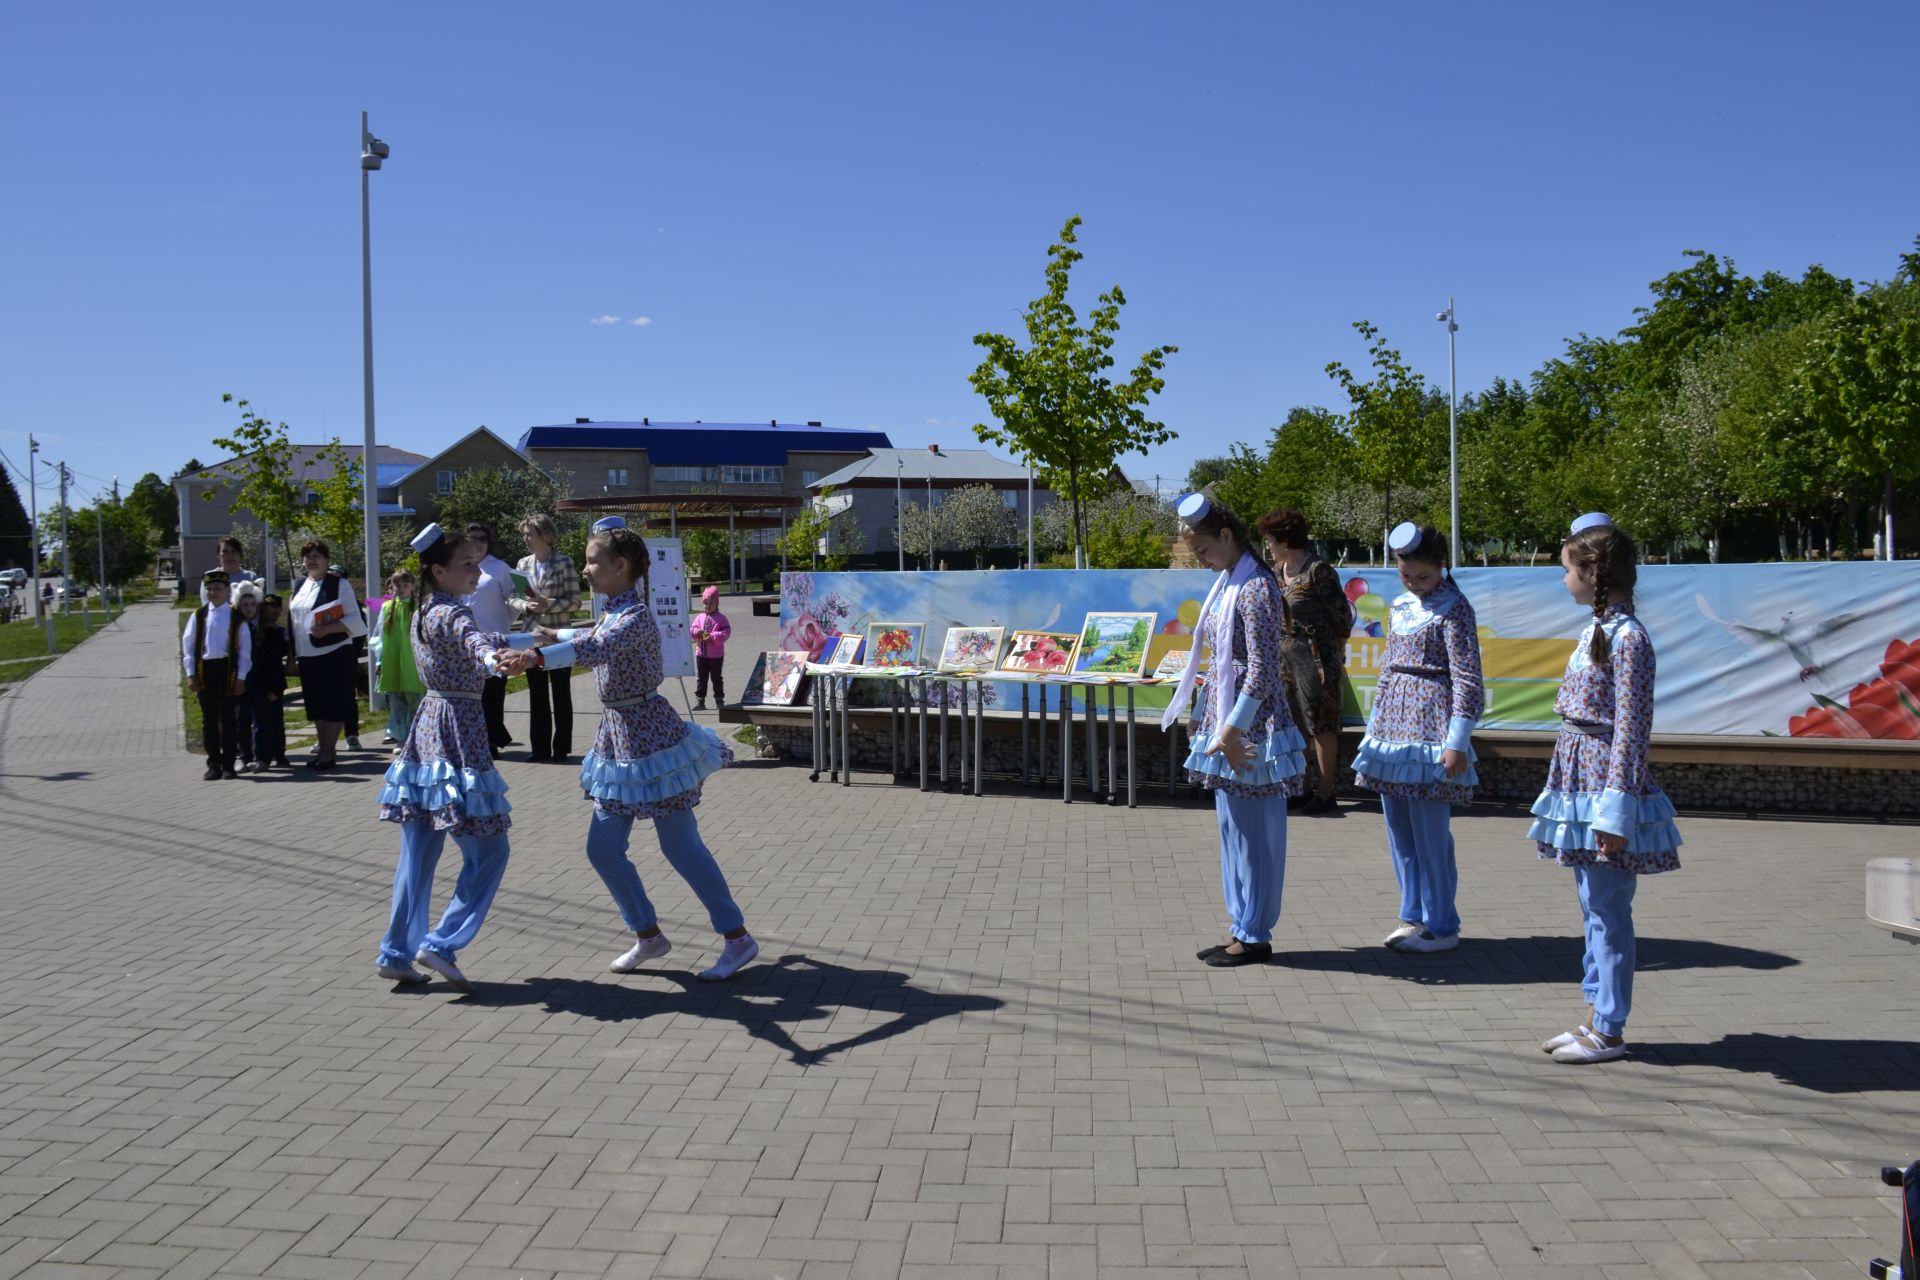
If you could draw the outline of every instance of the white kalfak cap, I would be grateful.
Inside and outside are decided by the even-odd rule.
[[[1395,526],[1388,536],[1388,547],[1395,555],[1404,555],[1414,550],[1420,545],[1422,538],[1419,526],[1409,521]]]
[[[600,533],[615,529],[629,527],[623,517],[616,515],[612,515],[600,519],[594,522],[591,527],[591,532]]]
[[[416,553],[423,553],[444,537],[444,530],[436,521],[429,524],[417,533],[411,540],[410,545]]]
[[[1196,492],[1187,495],[1180,500],[1176,508],[1179,519],[1190,526],[1204,519],[1210,514],[1212,505],[1210,500],[1204,493]]]
[[[1606,513],[1596,511],[1583,514],[1572,521],[1570,528],[1571,534],[1577,535],[1591,528],[1606,526],[1614,524]]]

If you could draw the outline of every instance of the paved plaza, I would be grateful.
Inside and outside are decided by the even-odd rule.
[[[764,946],[761,960],[730,985],[692,980],[717,946],[692,898],[637,828],[637,859],[678,949],[655,969],[623,978],[605,970],[629,940],[582,851],[588,814],[570,769],[506,761],[515,812],[513,863],[487,929],[460,960],[480,991],[394,990],[372,973],[397,851],[396,829],[373,820],[380,752],[337,774],[205,783],[180,747],[173,611],[146,604],[0,701],[0,1277],[733,1277],[756,1280],[1018,1277],[1851,1277],[1893,1245],[1897,1219],[1877,1167],[1920,1156],[1920,953],[1863,922],[1864,862],[1916,846],[1915,826],[1685,818],[1684,870],[1648,882],[1637,900],[1642,958],[1629,1061],[1595,1069],[1553,1065],[1536,1046],[1577,1014],[1578,915],[1569,873],[1535,864],[1519,811],[1473,808],[1456,817],[1467,939],[1457,952],[1423,959],[1381,949],[1396,903],[1377,810],[1295,821],[1275,963],[1214,971],[1192,957],[1223,931],[1212,813],[1189,805],[1110,809],[1024,794],[924,795],[866,775],[851,789],[808,783],[805,767],[749,758],[710,781],[699,818]],[[772,628],[736,602],[735,682]]]

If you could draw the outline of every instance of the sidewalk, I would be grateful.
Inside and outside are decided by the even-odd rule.
[[[514,812],[512,866],[486,931],[460,959],[480,992],[394,991],[371,974],[398,838],[373,812],[384,753],[361,753],[340,772],[205,782],[181,745],[169,608],[141,606],[0,705],[0,1276],[468,1280],[659,1276],[859,1280],[1592,1277],[1596,1280],[1841,1280],[1893,1246],[1898,1218],[1874,1171],[1920,1154],[1920,954],[1861,920],[1864,861],[1915,846],[1915,827],[1685,818],[1684,870],[1648,881],[1637,900],[1642,956],[1628,1061],[1595,1070],[1552,1065],[1536,1045],[1577,1013],[1578,914],[1568,874],[1535,864],[1521,813],[1476,807],[1456,818],[1467,938],[1458,951],[1423,959],[1384,952],[1393,888],[1377,811],[1294,822],[1275,964],[1213,971],[1192,956],[1221,932],[1211,811],[1170,805],[1118,810],[1017,793],[924,796],[865,776],[852,788],[808,783],[803,767],[747,760],[711,780],[698,816],[765,950],[734,984],[694,980],[717,946],[703,914],[639,826],[633,851],[676,951],[649,971],[620,978],[605,966],[629,942],[581,849],[588,818],[572,769],[504,761]]]

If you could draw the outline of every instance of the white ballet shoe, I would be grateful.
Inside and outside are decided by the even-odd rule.
[[[474,986],[451,960],[423,948],[416,956],[416,963],[439,974],[443,978],[456,990],[465,994],[473,994]]]
[[[643,938],[638,938],[634,946],[609,964],[610,971],[617,973],[632,973],[647,961],[662,958],[672,951],[672,943],[663,933]]]
[[[408,985],[422,983],[429,980],[427,975],[409,965],[383,965],[377,966],[377,973],[380,978],[396,983]]]
[[[1403,940],[1421,932],[1422,926],[1403,922],[1383,940],[1383,945],[1391,948],[1396,947]]]
[[[1617,1044],[1610,1044],[1600,1038],[1597,1033],[1589,1033],[1553,1051],[1552,1055],[1553,1061],[1570,1064],[1591,1064],[1617,1060],[1626,1056],[1627,1048],[1624,1040]]]
[[[1558,1049],[1592,1033],[1590,1027],[1583,1024],[1574,1030],[1563,1032],[1541,1043],[1541,1050],[1548,1054],[1552,1054]]]

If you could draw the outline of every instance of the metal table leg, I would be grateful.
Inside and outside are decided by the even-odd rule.
[[[1127,803],[1129,808],[1137,808],[1136,781],[1137,777],[1136,736],[1136,717],[1135,686],[1127,685]]]
[[[1061,689],[1061,721],[1060,725],[1062,796],[1065,803],[1072,803],[1072,777],[1073,763],[1072,684],[1062,684]]]
[[[891,773],[894,780],[898,781],[901,775],[899,707],[898,680],[888,680],[887,691],[889,718],[890,762]]]
[[[924,676],[913,682],[918,684],[919,702],[919,755],[918,760],[919,788],[923,793],[931,789],[928,751],[929,745],[928,736],[929,732],[927,696],[928,682]]]
[[[983,778],[984,752],[983,748],[984,730],[985,687],[983,683],[975,689],[974,753],[973,768],[974,794],[978,796],[984,795]]]
[[[957,780],[960,792],[964,794],[968,788],[969,756],[968,744],[969,734],[968,700],[969,690],[966,681],[952,681],[948,687],[950,695],[957,688],[959,695],[959,706],[957,732],[958,758],[956,764]]]
[[[809,699],[812,730],[812,748],[810,782],[817,782],[820,776],[823,759],[823,739],[824,719],[821,686],[822,678],[815,676]]]
[[[948,708],[949,690],[944,682],[934,681],[940,690],[939,729],[939,780],[943,791],[949,790],[948,731],[949,712]]]
[[[1109,684],[1107,688],[1106,726],[1107,748],[1107,804],[1112,805],[1118,803],[1117,742],[1115,713],[1117,692],[1115,685]]]
[[[1083,686],[1085,692],[1084,705],[1087,750],[1086,777],[1090,800],[1097,804],[1100,792],[1098,731],[1099,727],[1098,686]]]
[[[851,721],[851,692],[853,685],[853,677],[849,676],[844,678],[841,701],[842,759],[842,786],[850,786],[853,769],[852,760]]]
[[[1047,686],[1043,684],[1038,687],[1039,707],[1037,730],[1037,781],[1040,788],[1044,790],[1047,786],[1048,772],[1046,749],[1047,736],[1051,713],[1046,705]]]
[[[1030,686],[1024,682],[1020,684],[1021,692],[1021,725],[1022,759],[1021,779],[1023,787],[1031,785],[1030,760],[1030,749],[1029,700]]]

